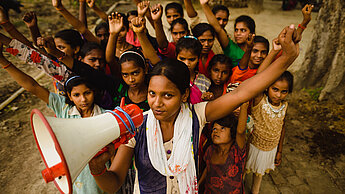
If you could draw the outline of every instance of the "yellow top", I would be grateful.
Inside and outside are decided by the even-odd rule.
[[[271,105],[268,101],[268,97],[265,95],[257,106],[252,107],[252,117],[254,121],[254,128],[252,133],[250,137],[250,143],[259,149],[263,151],[269,151],[273,149],[277,146],[279,142],[288,104],[287,102],[282,102],[278,107]]]

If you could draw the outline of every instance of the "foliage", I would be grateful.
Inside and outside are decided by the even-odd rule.
[[[324,87],[318,87],[320,88],[309,89],[305,89],[305,88],[302,90],[306,91],[313,100],[317,101],[323,88]]]

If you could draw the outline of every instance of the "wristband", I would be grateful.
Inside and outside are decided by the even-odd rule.
[[[0,25],[5,25],[3,24],[9,23],[9,20],[6,21],[2,22],[1,21]]]
[[[307,29],[306,28],[306,27],[301,25],[300,23],[299,25],[297,26],[303,30]]]
[[[102,170],[103,171],[97,174],[94,174],[91,172],[90,171],[91,175],[96,176],[100,176],[104,174],[106,172],[107,168],[106,167]]]
[[[60,11],[64,8],[61,8],[55,7],[56,10]]]
[[[9,63],[1,68],[5,69],[12,65],[12,63],[10,61]]]

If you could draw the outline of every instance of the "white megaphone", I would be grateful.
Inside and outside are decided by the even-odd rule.
[[[72,184],[87,164],[97,152],[113,141],[121,136],[127,135],[129,129],[131,133],[135,132],[135,128],[139,127],[143,120],[142,110],[136,105],[132,104],[124,106],[124,102],[122,99],[121,104],[122,111],[116,109],[101,115],[87,118],[77,119],[64,119],[52,117],[44,117],[40,110],[34,109],[31,114],[31,124],[36,142],[42,158],[46,167],[42,172],[42,176],[46,182],[54,181],[55,185],[61,193],[72,193]],[[131,130],[127,127],[133,126]]]

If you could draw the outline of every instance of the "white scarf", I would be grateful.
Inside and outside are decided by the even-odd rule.
[[[163,144],[162,134],[159,122],[154,116],[152,110],[149,110],[147,120],[146,137],[147,135],[148,152],[150,160],[154,168],[158,171],[165,176],[176,176],[179,184],[180,194],[189,193],[198,193],[197,181],[195,165],[194,160],[192,138],[192,113],[189,108],[187,104],[182,104],[181,108],[174,125],[173,143],[173,147],[171,155],[168,161]]]

